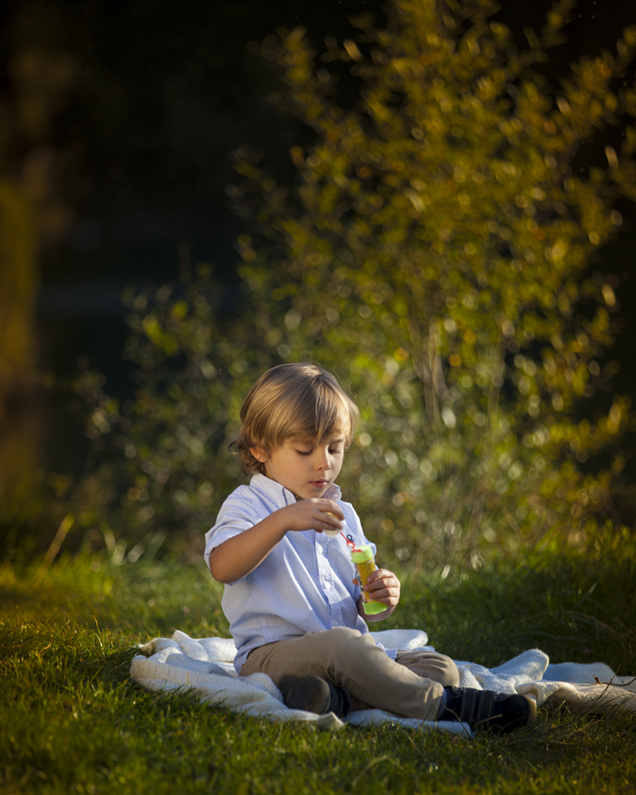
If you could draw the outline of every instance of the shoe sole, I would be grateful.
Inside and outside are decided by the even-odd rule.
[[[537,705],[535,700],[531,697],[525,696],[526,699],[529,705],[529,714],[528,719],[524,727],[525,728],[532,726],[536,722],[537,718]]]

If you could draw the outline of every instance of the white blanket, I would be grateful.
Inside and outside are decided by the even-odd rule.
[[[203,702],[275,721],[292,720],[310,722],[323,729],[339,729],[345,724],[333,714],[322,716],[285,707],[280,692],[266,674],[237,677],[232,662],[236,653],[233,640],[220,638],[194,639],[177,630],[171,639],[157,638],[140,647],[141,654],[134,656],[131,667],[131,676],[136,682],[147,689],[169,691],[185,688],[194,691]],[[459,669],[461,686],[510,693],[516,692],[532,696],[539,706],[565,703],[574,709],[599,712],[622,708],[636,713],[636,678],[616,676],[609,666],[602,663],[585,664],[567,663],[552,665],[544,652],[535,649],[527,651],[498,667],[489,669],[475,663],[456,661]],[[351,725],[374,724],[385,722],[423,729],[442,729],[449,732],[472,735],[465,724],[446,722],[435,723],[400,718],[378,709],[352,713],[346,721]],[[418,630],[388,630],[371,634],[388,648],[431,650],[426,633]]]

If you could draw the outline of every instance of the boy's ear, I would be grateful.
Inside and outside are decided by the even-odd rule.
[[[269,457],[261,445],[258,445],[249,449],[254,458],[261,463],[265,463]]]

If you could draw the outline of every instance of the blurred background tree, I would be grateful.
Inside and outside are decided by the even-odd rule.
[[[34,310],[37,283],[30,208],[20,190],[7,180],[0,182],[0,255],[3,265],[0,271],[0,498],[19,489],[24,478],[33,472],[37,441],[32,435],[19,432],[15,423],[16,405],[33,391],[35,357]]]
[[[615,297],[611,283],[588,273],[596,251],[615,236],[623,221],[615,201],[634,198],[636,130],[628,123],[620,150],[606,149],[607,165],[576,174],[571,166],[583,144],[603,125],[636,113],[634,86],[614,87],[624,76],[636,49],[636,30],[626,30],[615,53],[581,60],[555,91],[536,70],[560,36],[572,4],[561,2],[550,12],[542,34],[519,50],[506,26],[492,19],[497,6],[484,0],[457,5],[395,0],[387,29],[377,27],[368,14],[357,19],[359,35],[340,44],[331,37],[319,63],[301,28],[270,42],[266,53],[279,65],[288,88],[284,106],[315,131],[315,143],[290,149],[297,176],[290,188],[279,185],[246,148],[236,152],[236,167],[246,180],[228,190],[249,228],[238,239],[245,291],[239,316],[220,325],[212,309],[214,286],[206,279],[192,283],[186,298],[157,293],[149,310],[146,296],[131,297],[133,334],[127,351],[140,367],[141,389],[128,414],[107,416],[100,396],[93,433],[119,420],[121,446],[138,478],[125,499],[136,505],[147,544],[156,532],[149,521],[196,533],[237,476],[224,451],[247,386],[266,368],[281,361],[310,359],[329,366],[354,391],[364,421],[341,480],[385,552],[403,561],[441,563],[457,556],[477,562],[489,550],[533,543],[547,536],[565,542],[590,543],[608,515],[618,523],[634,494],[620,482],[622,457],[603,458],[632,424],[627,398],[593,399],[613,376],[606,354],[613,342]],[[344,67],[356,80],[356,93],[339,92],[337,78]],[[186,357],[179,374],[161,369],[168,358]]]
[[[65,108],[76,79],[77,64],[64,39],[64,27],[54,5],[31,2],[22,6],[2,31],[3,67],[0,97],[0,499],[25,494],[33,485],[34,475],[42,454],[43,432],[41,418],[33,407],[38,401],[36,300],[40,281],[39,268],[41,251],[67,233],[71,220],[70,206],[62,182],[67,175],[64,161],[68,154],[63,147],[53,145],[51,134],[55,119]]]

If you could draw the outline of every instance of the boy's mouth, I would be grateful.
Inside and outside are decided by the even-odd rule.
[[[310,481],[311,485],[315,487],[322,487],[326,485],[327,485],[328,481],[323,479],[319,479],[321,480]]]

